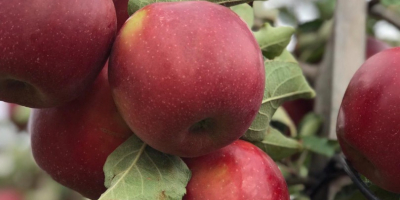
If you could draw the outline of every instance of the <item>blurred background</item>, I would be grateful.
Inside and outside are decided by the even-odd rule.
[[[30,109],[16,105],[0,102],[0,200],[79,200],[83,199],[80,195],[58,184],[37,167],[31,155],[29,134],[26,130]],[[287,48],[297,59],[302,67],[304,73],[312,86],[315,78],[315,72],[322,61],[326,45],[331,35],[333,24],[333,17],[336,0],[270,0],[266,2],[254,2],[255,21],[254,28],[268,22],[275,26],[293,26],[297,31]],[[371,12],[368,16],[365,30],[368,36],[366,54],[372,54],[383,49],[400,45],[400,33],[397,27],[383,17]],[[306,164],[288,169],[291,162],[286,160],[280,165],[288,181],[293,199],[305,200],[313,198],[305,190],[310,180],[301,179],[307,176],[308,169]],[[313,100],[298,100],[287,103],[283,106],[290,118],[291,123],[280,123],[277,119],[274,126],[292,126],[296,129],[307,114],[313,113]],[[332,199],[365,199],[360,196],[354,197],[353,193],[357,189],[347,181],[345,187],[340,187],[334,194]],[[385,8],[396,12],[400,15],[400,8],[390,6]],[[323,153],[327,157],[332,157],[333,153]],[[295,179],[293,173],[293,169],[297,170]],[[333,151],[338,151],[337,146]],[[292,159],[298,161],[298,157]]]
[[[38,168],[32,157],[30,146],[30,138],[26,129],[30,111],[30,109],[18,105],[0,102],[0,200],[83,200],[80,194],[74,192],[60,185],[52,180],[48,175]]]

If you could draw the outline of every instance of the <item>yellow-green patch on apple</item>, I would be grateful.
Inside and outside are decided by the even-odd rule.
[[[129,38],[130,43],[134,42],[134,39],[136,39],[140,37],[140,31],[144,29],[143,28],[144,21],[147,15],[147,10],[143,9],[137,12],[128,19],[125,24],[124,27],[121,32],[121,36],[123,39],[121,40],[125,40],[125,38]]]

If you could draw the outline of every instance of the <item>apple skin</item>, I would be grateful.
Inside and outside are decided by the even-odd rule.
[[[41,109],[33,109],[29,124],[29,130],[31,134],[32,148],[33,155],[38,165],[52,177],[55,181],[80,193],[84,196],[93,199],[97,199],[106,189],[104,185],[104,176],[103,167],[108,156],[110,154],[132,134],[129,128],[119,114],[113,101],[107,78],[107,67],[101,73],[94,84],[87,93],[75,100],[61,107]]]
[[[18,190],[11,188],[2,188],[4,189],[0,189],[0,200],[24,200],[24,198],[22,194]]]
[[[116,18],[115,9],[111,0],[59,0],[55,1],[51,0],[14,0],[0,2],[0,52],[0,100],[30,107],[39,108],[59,106],[78,97],[95,79],[106,61],[116,34]]]
[[[391,46],[384,42],[375,38],[376,37],[369,36],[367,37],[366,48],[366,57],[367,59],[376,54],[384,50],[391,48]]]
[[[113,0],[114,5],[115,7],[117,18],[117,31],[119,31],[125,22],[129,17],[128,10],[128,4],[129,0]]]
[[[203,199],[218,200],[289,200],[289,194],[286,182],[278,167],[272,159],[264,152],[257,147],[250,143],[242,140],[238,140],[233,143],[219,150],[203,156],[194,158],[185,158],[184,161],[192,172],[192,176],[187,186],[187,193],[182,200],[205,200]]]
[[[354,168],[375,184],[391,192],[400,193],[400,153],[399,149],[400,137],[398,133],[400,129],[400,93],[398,92],[400,87],[400,80],[398,75],[400,72],[400,48],[393,48],[381,52],[371,57],[359,68],[352,78],[345,93],[338,116],[337,125],[337,136],[343,152],[346,157]]]
[[[231,10],[223,6],[203,1],[191,1],[189,2],[157,3],[144,7],[129,18],[122,28],[116,39],[110,57],[109,79],[115,101],[122,116],[136,135],[152,147],[162,152],[183,157],[194,157],[206,154],[228,145],[242,136],[249,127],[261,105],[264,91],[265,77],[265,71],[261,51],[253,35],[245,23]]]

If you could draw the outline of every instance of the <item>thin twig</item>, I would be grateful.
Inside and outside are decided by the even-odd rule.
[[[399,15],[394,11],[386,7],[381,4],[372,4],[374,5],[369,7],[369,12],[371,15],[381,19],[385,20],[390,23],[397,28],[400,29],[400,15]]]

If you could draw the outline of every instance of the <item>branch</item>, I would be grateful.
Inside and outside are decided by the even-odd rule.
[[[380,4],[373,4],[373,5],[369,7],[369,13],[373,16],[387,21],[399,29],[400,29],[400,15],[397,14],[397,13],[390,9]]]

